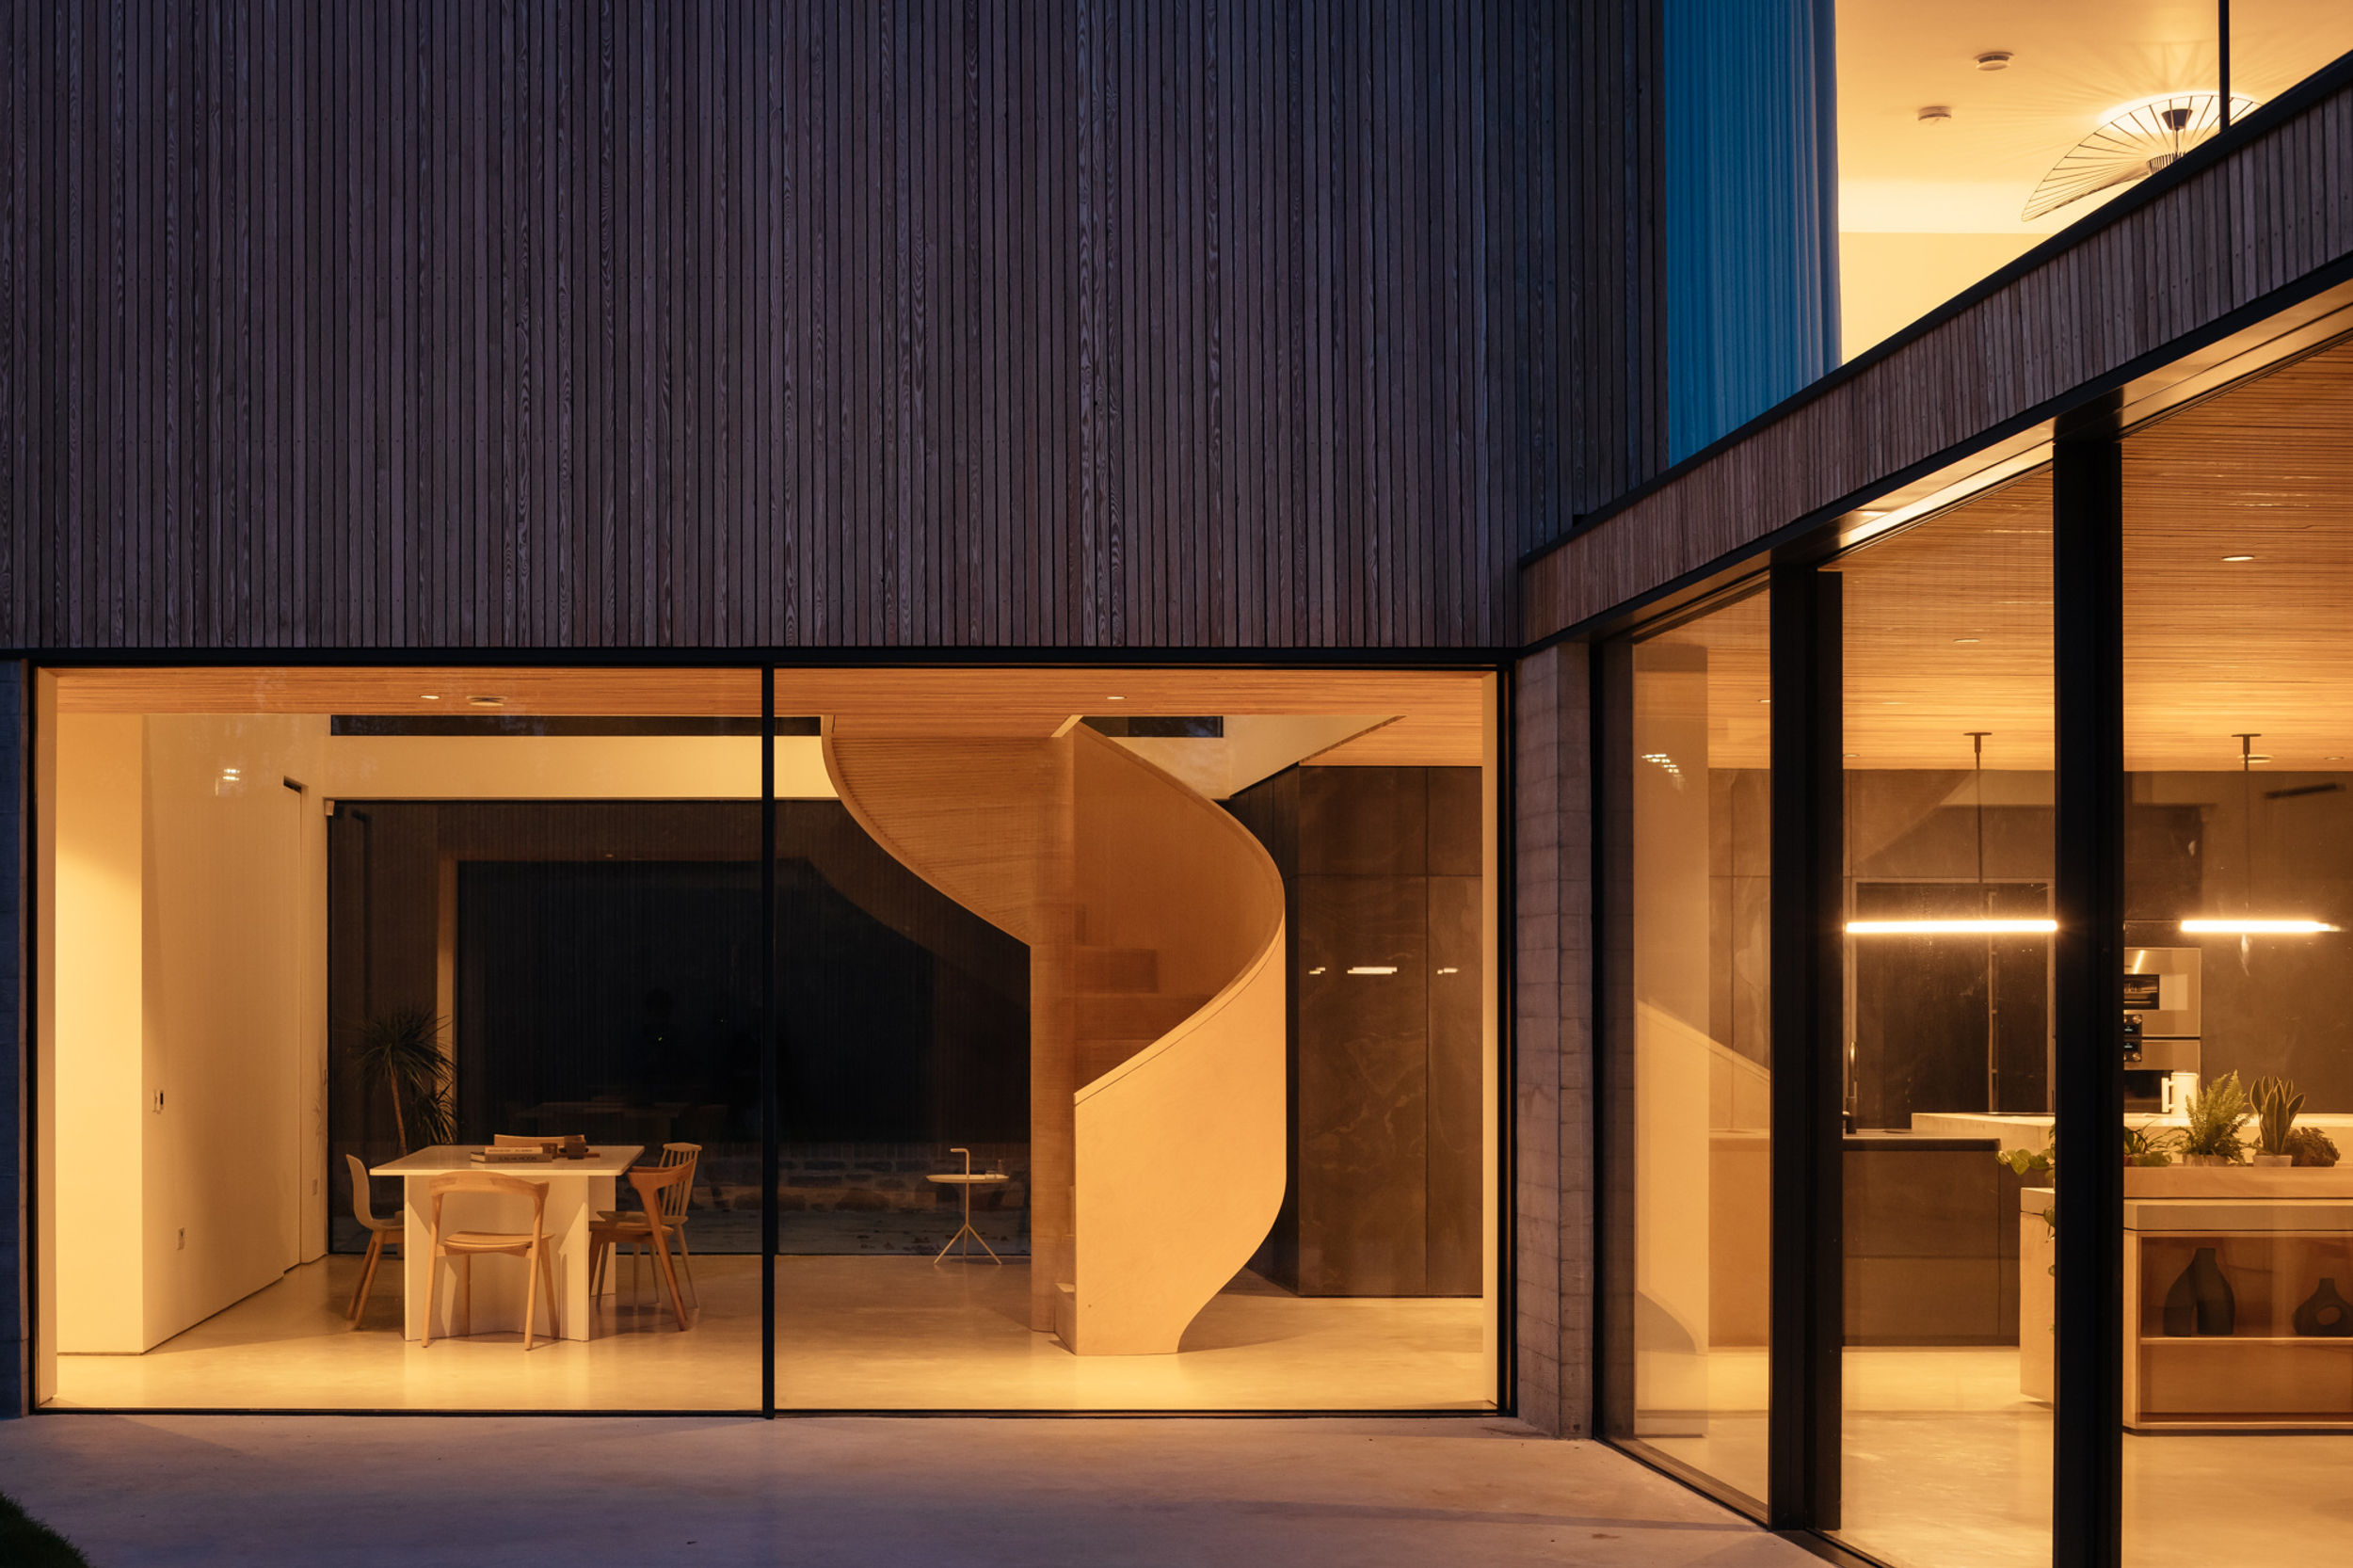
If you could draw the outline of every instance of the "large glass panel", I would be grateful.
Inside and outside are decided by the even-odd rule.
[[[1909,0],[1838,0],[1836,8],[1839,265],[1845,356],[1863,352],[2213,135],[2219,125],[2217,8],[2212,1],[2084,0],[2046,7],[1925,7]],[[2342,28],[2335,0],[2270,0],[2332,30]],[[2251,107],[2245,86],[2233,85],[2239,113]]]
[[[1622,1192],[1610,1297],[1616,1309],[1609,1430],[1755,1501],[1765,1496],[1769,1284],[1769,692],[1768,598],[1759,592],[1640,641],[1625,650],[1629,730],[1613,766],[1626,784],[1625,903],[1611,918],[1630,964],[1611,1010],[1621,1038],[1612,1055],[1612,1169]]]
[[[2327,1555],[2345,1531],[2345,1477],[2353,1460],[2353,1050],[2343,1000],[2353,980],[2353,347],[2339,346],[2215,397],[2126,440],[2124,543],[2127,816],[2125,1125],[2147,1149],[2125,1174],[2123,1342],[2127,1560],[2137,1568]]]
[[[42,677],[39,730],[41,846],[41,1398],[55,1406],[470,1409],[749,1409],[759,1405],[758,1145],[760,979],[758,677],[754,672],[397,669],[70,671]],[[630,1168],[662,1181],[659,1249]]]
[[[2353,8],[2333,0],[2230,0],[2229,12],[2232,34],[2232,88],[2234,99],[2244,95],[2252,104],[2266,102],[2353,49]]]
[[[1905,1568],[2048,1563],[2052,1368],[2048,1147],[2052,1139],[2049,937],[2053,867],[2053,667],[2050,485],[2040,472],[1843,558],[1848,1059],[1845,1186],[1843,1538]]]
[[[1482,1409],[1496,1400],[1492,679],[1474,674],[779,670],[776,884],[783,1100],[776,1289],[779,1404],[801,1409]]]

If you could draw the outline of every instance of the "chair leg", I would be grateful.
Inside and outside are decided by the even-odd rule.
[[[530,1247],[527,1258],[526,1297],[523,1328],[523,1349],[526,1354],[532,1350],[537,1295],[541,1274],[541,1250],[536,1237]]]
[[[691,1261],[691,1252],[683,1229],[674,1231],[679,1246],[679,1256],[684,1266],[688,1290],[699,1309],[699,1292],[695,1278]]]
[[[553,1254],[543,1246],[540,1257],[540,1267],[544,1276],[547,1294],[550,1332],[548,1337],[552,1340],[560,1336],[559,1297]]]
[[[471,1293],[472,1254],[460,1254],[462,1280],[461,1314],[461,1337],[471,1337]]]
[[[648,1238],[661,1272],[666,1282],[669,1295],[680,1330],[683,1332],[688,1326],[684,1305],[680,1296],[676,1274],[663,1232],[654,1229]]]
[[[347,1320],[356,1326],[361,1315],[375,1267],[381,1253],[383,1242],[383,1233],[372,1230],[370,1241],[346,1315]]]
[[[357,1329],[364,1318],[367,1304],[372,1298],[375,1279],[386,1251],[380,1234],[375,1239],[359,1289],[359,1305],[353,1316],[352,1328]]]
[[[421,1348],[429,1348],[433,1334],[438,1279],[441,1258],[437,1247],[428,1260],[427,1288]]]
[[[606,1257],[608,1254],[608,1243],[592,1237],[589,1279],[589,1292],[592,1309],[596,1304],[601,1293],[601,1281]]]

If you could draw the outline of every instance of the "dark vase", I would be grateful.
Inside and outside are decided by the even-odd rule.
[[[2164,1305],[2163,1327],[2167,1336],[2228,1336],[2234,1332],[2235,1304],[2233,1293],[2217,1263],[2214,1247],[2198,1248],[2193,1259],[2169,1290]]]
[[[2322,1279],[2317,1288],[2296,1311],[2293,1318],[2294,1332],[2298,1336],[2314,1336],[2353,1337],[2353,1304],[2349,1304],[2339,1294],[2333,1277]]]

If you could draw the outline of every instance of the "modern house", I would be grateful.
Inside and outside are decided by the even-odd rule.
[[[1888,0],[623,3],[56,2],[0,14],[0,1414],[87,1411],[1496,1413],[1611,1444],[1836,1560],[1929,1568],[2271,1561],[2337,1541],[2353,1426],[2353,9],[2323,0],[1929,9]]]

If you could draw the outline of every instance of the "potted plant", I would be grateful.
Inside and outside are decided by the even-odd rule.
[[[2256,1166],[2290,1166],[2297,1162],[2290,1143],[2296,1118],[2306,1099],[2291,1082],[2275,1077],[2264,1077],[2253,1085],[2249,1096],[2257,1119],[2257,1151],[2251,1158]]]
[[[442,1020],[424,1008],[399,1008],[369,1018],[361,1027],[352,1054],[353,1068],[364,1079],[381,1078],[391,1093],[396,1129],[404,1155],[413,1148],[456,1142],[450,1065],[440,1042]]]
[[[2210,1082],[2203,1093],[2190,1097],[2185,1104],[2186,1124],[2178,1140],[2185,1164],[2194,1166],[2242,1165],[2246,1160],[2240,1133],[2250,1113],[2245,1092],[2234,1070]]]
[[[2300,1127],[2290,1132],[2286,1140],[2287,1149],[2295,1165],[2298,1167],[2316,1168],[2333,1167],[2339,1160],[2339,1150],[2325,1130],[2312,1127]]]
[[[2172,1160],[2170,1150],[2177,1135],[2170,1129],[2144,1124],[2139,1127],[2127,1127],[2123,1134],[2123,1156],[2126,1166],[2150,1168],[2169,1166]]]

